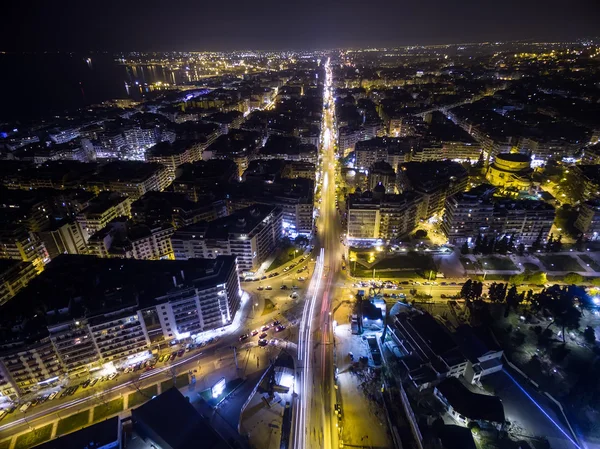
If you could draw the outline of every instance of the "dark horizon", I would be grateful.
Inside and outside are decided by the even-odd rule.
[[[153,1],[103,2],[101,8],[92,8],[87,4],[66,0],[59,7],[54,4],[27,5],[15,2],[4,11],[4,25],[0,32],[0,38],[4,44],[2,51],[108,51],[179,51],[292,50],[342,48],[389,47],[413,45],[434,45],[528,40],[549,42],[572,41],[598,36],[597,23],[600,7],[594,0],[572,0],[566,7],[563,1],[549,0],[541,4],[534,0],[507,0],[503,2],[492,2],[431,0],[423,3],[405,3],[389,0],[375,0],[367,3],[351,0],[339,5],[330,0],[283,3],[272,0],[263,0],[258,4],[240,0],[204,5],[188,0],[165,3]]]

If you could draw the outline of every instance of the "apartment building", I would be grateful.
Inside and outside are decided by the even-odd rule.
[[[399,195],[388,194],[373,192],[368,192],[363,195],[351,194],[348,199],[347,210],[348,215],[347,224],[347,238],[360,240],[367,239],[397,239],[409,233],[417,226],[423,199],[421,195],[414,192],[409,192]]]
[[[86,242],[93,235],[105,227],[116,218],[124,216],[131,217],[131,199],[125,196],[116,193],[106,192],[101,192],[98,197],[91,200],[88,206],[77,215],[76,220],[81,226],[86,235]]]
[[[268,205],[257,204],[241,209],[228,216],[209,222],[204,222],[178,229],[171,239],[176,260],[184,260],[192,258],[213,258],[219,255],[233,255],[237,257],[237,262],[240,273],[252,272],[258,268],[274,250],[278,241],[282,235],[282,212],[280,208]]]
[[[447,198],[445,205],[444,215],[442,221],[442,229],[451,244],[458,244],[469,243],[478,237],[478,235],[484,235],[488,233],[494,222],[494,204],[492,198],[496,188],[488,184],[484,184],[468,191],[456,194]]]
[[[427,162],[412,162],[400,164],[397,177],[398,191],[403,192],[411,190],[423,195],[423,205],[419,219],[428,219],[437,214],[442,214],[444,207],[446,198],[460,192],[464,191],[467,185],[468,178],[466,169],[460,164],[452,161],[431,161]]]
[[[28,230],[24,225],[18,224],[9,224],[0,225],[0,259],[10,259],[23,261],[32,263],[35,269],[38,273],[44,269],[44,265],[49,261],[49,257],[43,242],[33,233]]]
[[[12,298],[28,284],[37,274],[37,273],[33,264],[29,262],[21,262],[17,260],[4,259],[0,259],[0,306]]]
[[[594,241],[598,240],[600,237],[600,200],[590,200],[584,202],[580,205],[578,215],[574,225],[578,230],[582,232],[584,239]]]
[[[522,243],[526,245],[532,245],[539,237],[541,242],[546,242],[555,218],[555,211],[554,207],[542,201],[530,200],[513,200],[507,199],[495,202],[493,230],[497,235],[515,235],[517,243]]]
[[[63,255],[52,261],[46,271],[18,293],[17,299],[1,306],[0,315],[7,330],[0,338],[0,402],[3,396],[15,400],[25,394],[36,391],[53,382],[101,369],[119,369],[128,364],[132,358],[147,355],[159,345],[167,345],[172,340],[192,339],[205,331],[222,327],[231,323],[240,305],[241,295],[236,258],[232,256],[218,256],[214,258],[185,261],[149,261],[103,259],[87,256]],[[46,313],[40,313],[37,304],[43,292]]]
[[[201,159],[203,151],[206,146],[205,141],[191,141],[177,140],[172,143],[168,142],[160,142],[146,150],[146,161],[153,162],[161,164],[166,167],[171,182],[175,178],[176,168],[185,163],[190,163],[195,162]]]

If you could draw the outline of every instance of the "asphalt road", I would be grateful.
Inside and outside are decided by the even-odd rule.
[[[334,128],[333,105],[331,94],[331,72],[328,60],[326,64],[326,77],[324,89],[324,101],[329,107],[324,110],[323,129],[323,142],[321,150],[322,162],[322,179],[320,213],[317,222],[317,236],[315,247],[322,248],[322,270],[316,273],[323,278],[314,286],[319,291],[307,300],[315,302],[309,310],[307,343],[309,358],[301,362],[306,366],[302,374],[308,377],[305,381],[304,395],[305,419],[304,438],[295,440],[303,442],[295,446],[299,448],[338,448],[338,437],[334,416],[335,395],[333,365],[333,341],[331,317],[330,313],[336,282],[340,272],[342,250],[340,242],[341,227],[336,207],[336,177],[335,170],[336,164],[334,142]]]

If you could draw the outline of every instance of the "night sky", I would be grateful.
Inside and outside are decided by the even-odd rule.
[[[0,34],[0,51],[38,50],[157,50],[308,49],[319,48],[474,42],[523,39],[546,40],[566,40],[599,35],[600,0],[319,0],[183,0],[57,1],[39,0],[34,2],[12,1],[3,6]]]

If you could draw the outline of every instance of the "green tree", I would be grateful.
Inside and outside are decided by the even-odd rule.
[[[511,284],[516,285],[520,285],[524,283],[525,279],[525,274],[521,273],[520,273],[518,274],[517,274],[510,276],[509,281]]]
[[[525,245],[522,243],[520,243],[517,248],[517,252],[519,256],[523,256],[525,251]]]
[[[545,272],[536,272],[527,276],[527,281],[534,284],[538,285],[542,285],[547,283],[547,276]]]
[[[576,285],[580,285],[582,284],[584,279],[583,276],[572,272],[567,274],[563,277],[563,282],[567,284]]]
[[[461,247],[461,254],[465,255],[469,254],[469,248],[467,242],[465,242]]]

